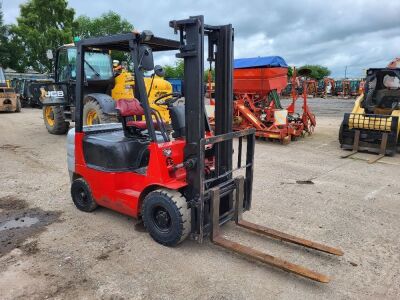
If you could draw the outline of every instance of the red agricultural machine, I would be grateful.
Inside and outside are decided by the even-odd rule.
[[[307,104],[307,90],[308,80],[303,80],[303,112],[301,116],[295,110],[295,104],[297,97],[298,80],[295,73],[292,79],[292,96],[293,100],[291,104],[287,109],[283,107],[278,94],[287,86],[287,64],[281,57],[275,56],[263,57],[239,59],[235,59],[234,80],[233,84],[234,96],[234,118],[233,122],[234,130],[241,130],[249,128],[256,128],[256,137],[280,140],[284,145],[297,137],[304,135],[305,132],[312,133],[313,129],[316,124],[315,117],[311,112]]]

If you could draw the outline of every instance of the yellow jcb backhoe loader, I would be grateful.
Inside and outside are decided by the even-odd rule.
[[[86,52],[84,70],[85,68],[85,81],[83,115],[84,125],[92,125],[117,121],[117,114],[115,101],[122,99],[130,99],[134,98],[132,86],[134,86],[133,75],[127,71],[122,70],[118,73],[114,72],[112,60],[109,52],[99,49],[91,49]],[[75,100],[76,62],[77,51],[75,44],[68,44],[62,46],[56,50],[54,61],[54,83],[38,85],[36,89],[40,91],[40,97],[43,107],[43,117],[45,125],[49,133],[54,134],[65,134],[68,130],[70,122],[74,122]],[[154,76],[145,79],[146,88],[149,93],[149,98],[150,106],[159,112],[166,123],[169,123],[169,116],[166,109],[155,104],[154,101],[161,96],[167,94],[172,94],[172,85],[167,81],[155,74],[160,74],[163,72],[154,72]],[[53,59],[52,51],[48,51],[48,58]],[[154,68],[160,70],[160,65]]]

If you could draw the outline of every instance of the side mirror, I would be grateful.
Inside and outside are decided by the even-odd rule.
[[[154,69],[154,62],[153,57],[152,50],[149,46],[145,45],[140,45],[139,52],[139,69],[146,71],[150,71]]]
[[[146,42],[152,39],[154,35],[153,35],[152,31],[148,30],[144,30],[140,35],[140,37],[141,41]]]
[[[158,65],[157,64],[154,68],[154,72],[156,76],[157,75],[159,77],[164,77],[165,75],[165,71],[162,66]]]
[[[53,54],[52,50],[48,49],[46,52],[46,56],[49,60],[53,60]]]

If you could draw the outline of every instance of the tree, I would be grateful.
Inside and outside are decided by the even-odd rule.
[[[22,56],[18,58],[22,68],[31,68],[40,72],[47,72],[51,71],[52,63],[46,56],[46,50],[51,49],[55,49],[64,44],[72,42],[72,29],[74,25],[74,9],[68,7],[67,0],[30,0],[25,3],[20,5],[20,15],[17,19],[17,25],[12,25],[10,30],[11,38],[16,47],[23,47],[23,51]]]
[[[306,68],[311,70],[311,74],[310,77],[317,80],[323,79],[325,77],[330,75],[331,73],[331,72],[327,67],[319,65],[305,65],[301,67],[300,67],[298,71],[299,71]]]
[[[293,68],[290,66],[288,66],[288,73],[287,74],[288,78],[291,78],[293,74]]]
[[[183,79],[184,73],[184,63],[182,59],[175,61],[175,66],[172,66],[168,65],[164,66],[165,74],[165,78],[174,78]]]
[[[7,27],[4,25],[3,18],[2,3],[0,3],[0,66],[3,66],[5,69],[8,65],[9,57],[9,55],[7,47],[8,42],[7,31]]]
[[[3,19],[3,15],[2,6],[0,2],[0,66],[4,68],[8,68],[9,67],[16,70],[20,72],[24,71],[22,60],[22,58],[24,51],[23,47],[17,41],[12,35],[10,31],[10,26],[4,24]]]
[[[133,32],[134,26],[130,22],[123,18],[118,14],[112,11],[110,11],[96,18],[90,18],[86,16],[82,15],[77,18],[74,30],[74,36],[78,36],[81,38],[95,37],[115,34]]]
[[[165,78],[174,78],[183,79],[184,73],[184,63],[182,59],[176,61],[174,66],[172,66],[168,65],[164,66],[165,74]],[[204,82],[208,82],[208,77],[209,69],[204,70]],[[215,79],[215,68],[211,70],[212,81],[216,80]]]
[[[86,16],[82,15],[77,18],[73,33],[74,33],[74,36],[78,36],[81,38],[104,36],[116,34],[132,32],[134,30],[134,26],[130,22],[123,18],[118,14],[112,11],[110,11],[96,18],[90,18]],[[114,51],[112,53],[112,58],[121,61],[129,61],[130,57],[128,54],[122,52]]]

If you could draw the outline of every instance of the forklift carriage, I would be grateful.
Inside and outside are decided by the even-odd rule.
[[[340,250],[298,238],[242,220],[242,212],[251,208],[254,157],[255,129],[232,132],[233,91],[232,86],[233,48],[233,25],[215,26],[205,25],[202,15],[184,20],[171,21],[170,25],[180,37],[179,41],[160,38],[147,31],[81,40],[77,44],[76,107],[75,113],[76,127],[68,132],[68,163],[71,180],[71,196],[77,208],[83,211],[90,212],[100,205],[143,220],[145,226],[154,240],[164,245],[175,246],[189,236],[201,243],[208,235],[214,243],[257,260],[320,282],[329,282],[328,277],[228,240],[220,235],[220,225],[232,220],[238,225],[260,234],[332,254],[343,255]],[[118,102],[117,109],[122,123],[83,126],[84,53],[93,49],[126,51],[131,55],[135,75],[134,99],[125,99]],[[181,96],[177,94],[163,95],[155,103],[168,107],[171,119],[172,134],[166,130],[162,119],[156,111],[150,108],[144,81],[144,72],[154,70],[152,52],[178,50],[176,57],[184,59],[184,79],[185,105],[173,105]],[[204,37],[208,37],[208,60],[215,63],[215,93],[216,97],[215,118],[215,131],[211,130],[205,111],[203,82],[204,70]],[[237,137],[237,158],[233,169],[233,141]]]

